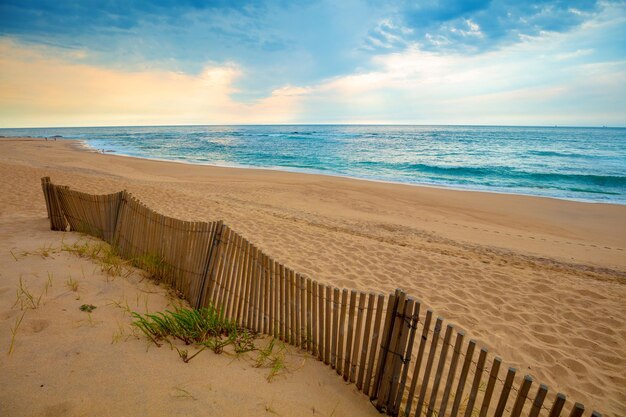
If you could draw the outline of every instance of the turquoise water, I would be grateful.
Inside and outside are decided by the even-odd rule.
[[[626,128],[501,127],[441,126],[282,125],[278,126],[198,126],[28,129],[0,129],[0,136],[50,136],[56,134],[69,138],[82,140],[95,149],[106,149],[124,155],[225,166],[265,168],[326,174],[396,182],[544,196],[598,202],[626,204]]]

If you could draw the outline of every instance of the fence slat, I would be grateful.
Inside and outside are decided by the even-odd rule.
[[[405,406],[405,416],[409,416],[411,412],[412,402],[413,402],[418,380],[424,352],[428,337],[428,331],[429,331],[433,313],[432,310],[428,309],[425,317],[424,324],[417,356],[415,362],[410,389],[408,393],[407,402]]]
[[[406,356],[406,343],[410,329],[405,320],[411,314],[414,304],[414,300],[405,296],[404,305],[400,309],[400,303],[396,316],[396,320],[393,326],[398,328],[398,335],[395,344],[390,345],[390,352],[396,352],[392,357],[392,365],[388,392],[386,396],[387,400],[386,409],[388,414],[392,415],[396,415],[395,409],[395,405],[400,377]]]
[[[318,331],[318,360],[324,361],[325,345],[325,293],[325,289],[324,284],[318,283]]]
[[[353,338],[354,328],[354,323],[356,306],[356,302],[357,290],[351,290],[350,293],[349,310],[348,317],[347,330],[347,335],[345,349],[345,356],[343,370],[343,377],[345,381],[348,381],[351,368],[351,358]]]
[[[498,357],[494,357],[486,389],[483,397],[483,401],[481,407],[479,417],[486,417],[488,412],[494,388],[498,377],[498,373],[500,368],[501,363],[501,359]]]
[[[218,254],[219,244],[223,227],[223,224],[220,220],[216,225],[215,231],[212,242],[209,245],[207,258],[208,260],[206,269],[200,287],[200,296],[195,308],[199,308],[205,306],[207,301],[207,292],[209,292],[212,285],[211,281],[213,276],[216,261]]]
[[[356,379],[357,368],[360,350],[362,345],[361,342],[361,331],[363,324],[363,318],[367,294],[360,291],[359,298],[358,307],[357,311],[356,324],[354,335],[353,347],[351,357],[351,367],[349,381],[353,383]]]
[[[345,347],[344,347],[346,319],[346,313],[348,305],[348,289],[342,289],[341,300],[340,318],[339,323],[338,338],[339,336],[338,344],[338,348],[337,361],[336,368],[337,374],[342,375],[343,365],[345,358]]]
[[[241,318],[239,319],[241,320],[240,324],[247,327],[247,317],[249,306],[249,295],[250,273],[250,261],[251,257],[252,245],[244,238],[244,248],[245,246],[244,258],[242,288]]]
[[[326,299],[325,306],[325,331],[324,354],[324,362],[326,365],[330,365],[331,340],[331,336],[332,310],[332,289],[330,285],[325,285],[325,295]]]
[[[405,319],[405,321],[409,335],[408,343],[406,352],[404,355],[402,366],[402,373],[395,398],[395,401],[392,408],[392,415],[398,415],[403,397],[409,369],[409,365],[412,354],[419,315],[420,307],[420,303],[416,301],[413,297],[409,297]]]
[[[431,417],[435,409],[435,404],[439,387],[447,357],[447,353],[453,329],[452,325],[448,324],[446,327],[446,331],[444,336],[444,340],[442,346],[432,388],[430,399],[427,406],[426,417]]]
[[[439,409],[439,415],[444,416],[446,411],[457,367],[459,357],[460,357],[464,336],[464,332],[458,330],[457,334],[449,369],[444,390],[441,401]]]
[[[288,321],[287,317],[288,313],[288,284],[287,280],[288,270],[283,264],[279,263],[278,265],[279,271],[280,286],[279,289],[280,305],[279,309],[280,319],[280,339],[288,343]]]
[[[296,343],[296,316],[297,318],[296,312],[295,297],[296,293],[295,288],[295,272],[290,268],[289,280],[290,286],[289,285],[290,291],[290,318],[289,322],[290,324],[290,343],[295,346]]]
[[[363,341],[361,349],[360,358],[360,364],[356,386],[358,390],[362,390],[363,386],[363,380],[365,376],[365,372],[367,364],[367,357],[369,348],[369,344],[371,336],[372,317],[374,312],[374,305],[376,297],[375,293],[370,293],[367,304],[367,313],[365,321],[365,327],[363,337]]]
[[[213,294],[216,286],[216,282],[218,273],[218,269],[221,263],[221,253],[223,250],[222,240],[226,227],[222,222],[218,228],[215,237],[213,250],[211,254],[211,258],[210,263],[212,263],[207,278],[207,289],[203,298],[201,306],[206,306],[208,302],[214,304]],[[169,229],[173,228],[171,226],[170,219],[166,219]]]
[[[529,417],[538,417],[548,391],[548,387],[542,383],[539,387],[531,408],[531,412],[529,413]]]
[[[468,401],[466,405],[466,409],[464,417],[471,417],[474,410],[474,406],[478,392],[479,387],[483,372],[483,370],[488,352],[486,348],[481,348],[478,361],[476,365],[474,379],[471,387],[470,394]]]
[[[496,410],[493,417],[500,417],[503,415],[514,380],[516,372],[516,368],[508,368],[507,375],[501,393]]]
[[[406,303],[406,295],[402,290],[398,296],[398,300],[396,308],[392,314],[391,335],[389,346],[381,382],[380,390],[377,402],[377,409],[380,411],[388,411],[390,400],[390,393],[392,390],[393,378],[397,371],[396,359],[399,359],[398,355],[403,355],[404,352],[400,352],[400,342],[402,338],[403,328],[402,324],[405,313]]]
[[[428,356],[426,366],[424,370],[424,374],[422,379],[421,390],[419,395],[419,399],[416,408],[416,415],[421,415],[422,409],[426,399],[426,395],[429,384],[428,384],[434,361],[439,340],[439,336],[441,331],[443,320],[441,317],[437,317],[432,337],[430,350]]]
[[[523,380],[521,387],[518,392],[518,394],[511,413],[511,417],[519,417],[525,404],[529,390],[533,381],[533,377],[526,375]]]
[[[318,330],[318,304],[319,306],[318,297],[318,286],[316,281],[312,281],[312,344],[313,344],[311,353],[315,356],[317,356],[319,347]]]
[[[227,317],[231,320],[235,319],[236,311],[236,305],[238,301],[238,296],[240,281],[240,275],[241,269],[240,265],[241,253],[241,236],[235,233],[235,240],[234,245],[235,257],[233,261],[233,277],[231,283],[231,289],[229,299],[227,303]]]
[[[249,327],[253,329],[254,331],[258,331],[259,305],[259,292],[260,279],[259,272],[260,272],[258,263],[259,261],[259,251],[258,247],[254,246],[252,261],[252,271],[251,294],[251,301],[249,319]]]
[[[266,300],[265,312],[266,318],[266,328],[265,333],[269,335],[273,335],[273,295],[274,293],[272,285],[273,285],[273,276],[271,267],[272,261],[269,255],[266,255],[264,265],[266,277],[266,294],[265,292]]]
[[[384,369],[391,336],[392,323],[395,319],[395,315],[398,299],[401,292],[401,289],[396,289],[395,293],[389,295],[381,342],[380,352],[373,384],[372,390],[370,393],[370,399],[373,400],[379,396],[382,374]]]
[[[287,326],[286,315],[287,311],[286,296],[286,271],[284,265],[280,264],[279,265],[280,292],[279,294],[280,300],[280,339],[284,341],[288,341],[287,330]]]
[[[552,406],[550,410],[549,417],[559,417],[564,406],[566,400],[566,396],[562,393],[558,393]]]
[[[335,287],[333,290],[332,311],[333,320],[332,329],[332,338],[331,355],[330,362],[331,368],[336,369],[337,359],[338,329],[339,331],[339,314],[340,294],[340,289]]]
[[[307,292],[306,296],[307,298],[306,305],[307,317],[307,350],[312,354],[314,349],[313,332],[313,312],[312,307],[313,303],[312,292],[312,282],[311,278],[307,278],[307,284],[306,282]]]
[[[584,405],[583,405],[580,403],[576,402],[570,413],[569,417],[581,417],[584,412]]]
[[[373,387],[371,392],[369,387],[372,387],[372,377],[375,367],[377,352],[381,351],[378,343],[382,338],[382,313],[383,311],[385,298],[383,294],[379,294],[376,306],[376,314],[372,334],[371,347],[367,366],[367,370],[364,383],[363,392],[371,397],[375,389]],[[380,353],[379,352],[378,359],[380,362]]]
[[[260,281],[259,288],[259,315],[258,322],[259,332],[264,334],[268,334],[268,315],[267,308],[268,302],[267,298],[269,291],[269,285],[268,274],[266,268],[266,260],[267,256],[261,251],[260,253],[259,266]]]
[[[307,305],[306,280],[304,276],[298,274],[300,285],[300,332],[301,336],[300,345],[303,350],[307,350],[308,339],[308,335],[306,331],[307,313],[306,309]]]
[[[50,177],[42,177],[41,180],[41,184],[47,211],[47,216],[49,220],[51,217],[51,213],[50,200],[49,195],[46,188],[46,184],[51,182],[50,181]]]
[[[280,266],[277,261],[274,260],[272,266],[273,275],[274,279],[274,290],[275,288],[274,297],[274,337],[282,340],[282,333],[281,310],[281,287]]]
[[[225,317],[226,309],[225,300],[228,294],[228,286],[230,282],[230,277],[233,269],[232,266],[232,259],[234,251],[234,243],[233,245],[234,235],[231,229],[227,228],[226,246],[227,246],[220,279],[221,283],[218,295],[216,306],[219,310],[222,317]]]
[[[462,396],[470,366],[472,362],[472,358],[476,344],[475,340],[470,340],[467,349],[465,358],[457,386],[453,406],[450,417],[454,417],[458,414],[459,408],[461,404]]]
[[[295,316],[295,325],[294,332],[295,336],[294,345],[299,347],[301,344],[301,316],[300,312],[301,308],[300,285],[300,278],[299,274],[294,274],[293,278],[294,280],[294,304],[295,308],[294,312]]]
[[[245,303],[245,279],[246,263],[247,255],[246,257],[247,246],[246,241],[242,236],[240,239],[240,249],[239,247],[240,255],[239,264],[238,283],[239,289],[237,293],[238,300],[236,314],[236,322],[240,325],[242,325],[244,305]]]

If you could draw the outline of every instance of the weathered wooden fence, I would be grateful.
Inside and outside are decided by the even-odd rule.
[[[582,404],[567,404],[564,394],[551,394],[543,383],[534,390],[532,377],[518,375],[514,368],[504,369],[500,358],[479,347],[474,340],[465,341],[464,333],[438,317],[434,319],[432,310],[422,311],[418,301],[401,290],[389,295],[337,288],[305,277],[272,258],[222,222],[188,222],[158,214],[125,191],[107,195],[91,195],[53,184],[45,176],[42,186],[52,230],[75,230],[103,239],[112,245],[122,257],[131,260],[174,288],[196,307],[213,305],[227,318],[253,331],[270,335],[311,353],[368,396],[379,411],[392,415],[437,417],[536,416],[557,417],[569,411],[569,417],[581,417],[584,411]],[[601,415],[594,411],[591,415],[597,417]]]

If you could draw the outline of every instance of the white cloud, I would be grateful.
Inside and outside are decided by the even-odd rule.
[[[560,60],[566,60],[587,56],[593,53],[595,51],[592,49],[578,49],[576,50],[571,52],[561,53],[555,55],[555,59]]]
[[[607,25],[590,24],[570,33],[544,32],[503,49],[475,55],[441,54],[424,51],[415,45],[402,52],[381,54],[372,58],[374,70],[333,78],[312,88],[302,100],[302,106],[313,113],[318,105],[323,102],[326,108],[325,119],[303,119],[304,122],[383,121],[390,123],[566,124],[577,125],[626,124],[626,103],[621,97],[626,96],[626,60],[603,61],[593,48],[579,45],[596,45]],[[481,30],[468,22],[470,30]],[[442,41],[432,36],[430,41]]]
[[[231,96],[236,92],[235,83],[244,71],[235,64],[207,65],[199,75],[190,75],[169,71],[150,70],[138,71],[124,71],[77,63],[52,48],[26,46],[5,38],[0,41],[0,127],[71,126],[165,124],[256,123],[288,123],[298,115],[297,100],[307,92],[306,88],[289,86],[273,91],[269,96],[251,103],[236,102]]]
[[[458,28],[454,27],[450,28],[450,32],[460,35],[464,37],[483,37],[484,35],[480,29],[479,25],[470,19],[464,19],[465,28]]]
[[[624,24],[624,16],[616,16],[608,7],[604,14],[569,33],[544,32],[499,50],[476,54],[446,54],[423,51],[418,44],[406,46],[403,51],[376,55],[363,65],[367,70],[330,78],[313,85],[284,85],[263,98],[249,103],[236,101],[237,83],[245,72],[237,63],[208,64],[200,73],[193,75],[164,71],[123,71],[81,64],[49,48],[24,46],[9,40],[0,41],[0,126],[162,124],[281,123],[367,123],[518,124],[625,125],[626,121],[626,61],[601,55],[607,34]],[[379,26],[385,34],[375,38],[384,44],[402,39],[402,28],[384,20]],[[468,19],[460,30],[480,36],[481,28]],[[451,41],[445,36],[426,35],[429,42],[443,45]]]

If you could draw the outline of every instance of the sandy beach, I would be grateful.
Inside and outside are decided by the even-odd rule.
[[[172,302],[165,289],[142,279],[140,272],[111,281],[91,262],[58,250],[42,257],[41,249],[77,240],[77,234],[50,231],[40,184],[41,176],[50,176],[55,183],[92,193],[107,193],[127,189],[152,208],[164,214],[186,220],[222,220],[278,260],[309,277],[341,287],[387,292],[402,288],[502,358],[506,366],[512,366],[605,416],[626,416],[626,206],[588,203],[525,196],[452,190],[265,170],[225,168],[146,160],[88,151],[73,140],[0,139],[0,346],[0,414],[9,416],[101,414],[97,415],[378,415],[365,397],[317,361],[292,349],[287,355],[287,370],[268,382],[268,370],[254,367],[254,355],[243,357],[203,353],[186,365],[168,348],[157,349],[131,334],[130,317],[110,302],[126,299],[134,310],[160,311]],[[7,355],[13,327],[23,312],[15,303],[20,279],[39,295],[52,274],[55,278],[37,308],[26,311],[11,354]],[[89,317],[77,307],[85,302],[99,307]],[[70,275],[79,281],[78,291],[69,290],[66,283]]]

